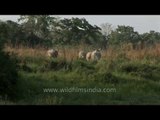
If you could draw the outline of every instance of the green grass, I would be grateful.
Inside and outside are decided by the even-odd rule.
[[[21,66],[19,70],[20,79],[18,80],[17,89],[17,95],[15,101],[4,102],[5,100],[1,100],[0,104],[6,104],[45,105],[119,105],[123,104],[128,105],[137,105],[160,104],[160,65],[159,60],[145,59],[140,61],[136,60],[130,60],[121,58],[114,60],[101,60],[97,62],[88,62],[83,60],[67,61],[60,59],[52,59],[52,60],[40,58],[39,60],[34,58],[26,58],[25,60],[27,63]],[[117,91],[111,92],[75,92],[68,92],[64,93],[60,92],[44,92],[44,88],[55,88],[59,89],[64,88],[74,88],[98,88],[102,89],[107,88],[114,89]],[[26,70],[27,67],[30,70]]]

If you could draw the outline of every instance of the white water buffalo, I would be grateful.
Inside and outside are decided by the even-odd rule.
[[[47,54],[49,57],[56,58],[58,57],[58,50],[51,49],[47,51]]]
[[[92,52],[88,52],[86,55],[86,60],[88,61],[92,60],[93,61],[98,61],[101,57],[101,51],[100,53],[101,49],[97,49]]]
[[[82,51],[80,51],[78,55],[79,59],[85,59],[86,57],[86,52]]]

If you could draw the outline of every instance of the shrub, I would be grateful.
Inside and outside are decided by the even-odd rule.
[[[25,63],[23,63],[20,67],[21,70],[28,72],[33,72],[33,70]]]
[[[15,97],[16,91],[15,92],[16,88],[16,85],[18,77],[18,75],[17,68],[18,68],[17,64],[17,60],[15,56],[13,55],[9,55],[9,53],[5,53],[1,51],[0,52],[0,67],[1,65],[0,74],[0,95],[3,97],[7,95],[10,99],[11,98]]]
[[[43,70],[41,71],[46,70],[66,70],[67,71],[73,69],[71,67],[71,63],[66,61],[67,60],[61,59],[52,59],[48,61],[48,59],[45,64],[42,68]]]
[[[0,97],[3,97],[1,98],[8,96],[6,97],[11,98],[15,97],[16,91],[15,93],[16,87],[16,85],[18,77],[18,72],[17,67],[18,69],[17,62],[18,62],[16,56],[13,54],[5,53],[3,50],[4,44],[6,41],[8,35],[7,28],[6,29],[5,24],[0,24],[0,28],[3,28],[1,29],[0,30],[0,68],[1,66],[0,73]]]
[[[73,70],[80,74],[91,74],[95,72],[95,69],[93,64],[89,62],[82,60],[75,60],[72,64],[72,70]]]
[[[95,74],[95,81],[101,82],[104,83],[110,83],[114,84],[118,83],[118,78],[111,73],[109,72],[105,72],[103,73],[99,73]]]
[[[154,75],[159,74],[160,71],[160,67],[159,66],[155,66],[147,64],[137,63],[124,63],[126,64],[122,64],[122,66],[120,68],[121,71],[128,73],[132,75],[138,76],[148,79],[153,79],[154,77]]]

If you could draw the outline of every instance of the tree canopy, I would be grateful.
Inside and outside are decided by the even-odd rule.
[[[148,33],[140,34],[136,31],[135,31],[133,27],[130,26],[120,25],[115,29],[114,30],[112,24],[107,23],[103,23],[102,22],[101,27],[95,25],[91,25],[85,18],[65,18],[63,19],[59,17],[53,17],[49,15],[21,15],[17,22],[14,22],[10,20],[6,21],[0,21],[0,28],[1,26],[0,32],[1,38],[4,38],[7,43],[13,45],[11,46],[26,45],[32,47],[39,45],[40,46],[50,47],[56,45],[78,45],[82,43],[84,44],[91,45],[97,47],[105,48],[109,45],[119,45],[125,43],[132,43],[134,44],[139,42],[140,41],[144,41],[148,43],[149,44],[153,44],[159,42],[160,42],[160,34],[159,32],[151,31]]]

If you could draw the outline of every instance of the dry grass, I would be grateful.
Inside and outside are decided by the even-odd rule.
[[[20,48],[15,48],[8,46],[6,46],[5,49],[5,51],[9,52],[13,52],[13,53],[17,54],[17,56],[23,59],[23,58],[30,57],[34,57],[32,58],[37,57],[45,57],[46,55],[46,50],[42,48],[41,49],[37,48],[38,49],[29,48],[24,46],[18,47]]]
[[[160,44],[156,44],[154,48],[146,48],[138,50],[131,48],[128,49],[128,48],[127,44],[125,49],[125,45],[123,45],[123,48],[116,49],[110,48],[107,49],[102,51],[102,59],[106,59],[110,60],[115,59],[121,54],[125,55],[128,59],[134,60],[138,59],[139,60],[143,59],[145,57],[159,57],[160,55]],[[9,46],[6,46],[5,49],[5,51],[7,51],[15,53],[19,56],[22,57],[47,57],[46,51],[47,53],[47,49],[43,48],[31,48],[23,46],[22,46],[18,48],[13,48]],[[60,48],[60,47],[58,48],[59,52],[59,57],[65,59],[69,61],[73,60],[78,59],[78,52],[81,50],[89,51],[91,50],[88,46],[84,46],[80,45],[79,46],[67,48],[68,47]]]
[[[156,44],[154,47],[150,48],[149,47],[147,48],[148,47],[141,49],[132,49],[134,48],[129,45],[129,47],[127,43],[126,45],[123,45],[123,47],[119,47],[121,48],[115,50],[112,48],[106,49],[108,50],[103,51],[102,56],[102,58],[109,59],[116,59],[116,58],[120,56],[118,55],[123,55],[127,58],[131,60],[141,60],[147,57],[150,58],[155,58],[160,57],[160,44]]]
[[[46,57],[46,58],[48,57],[46,53],[47,53],[47,49],[40,47],[42,48],[36,47],[38,48],[31,48],[24,46],[20,46],[16,48],[14,48],[10,46],[6,45],[5,47],[5,51],[10,52],[12,52],[16,54],[20,57],[22,58],[29,57]],[[59,57],[64,59],[70,61],[77,59],[78,59],[78,54],[80,50],[85,50],[89,48],[86,46],[79,45],[79,46],[67,48],[68,47],[59,47],[55,48],[58,49]]]
[[[160,45],[156,45],[156,47],[152,48],[148,49],[150,48],[146,48],[139,50],[131,50],[126,52],[126,56],[130,59],[136,59],[140,60],[146,57],[151,58],[160,57]]]

